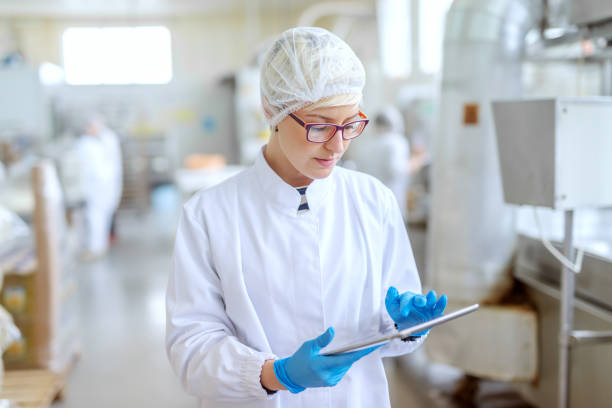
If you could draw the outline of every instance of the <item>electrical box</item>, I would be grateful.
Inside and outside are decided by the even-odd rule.
[[[505,201],[510,204],[540,206],[566,210],[582,207],[599,207],[612,206],[612,98],[604,97],[562,98],[532,100],[494,101],[492,105]]]
[[[569,23],[573,24],[582,25],[601,23],[604,22],[612,17],[612,2],[609,0],[573,0],[569,6],[570,12]]]

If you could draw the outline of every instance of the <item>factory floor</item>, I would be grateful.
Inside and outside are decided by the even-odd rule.
[[[195,401],[182,390],[167,361],[164,348],[164,299],[167,274],[170,269],[174,229],[176,224],[178,199],[170,188],[154,196],[152,212],[145,214],[122,212],[118,218],[119,238],[105,258],[81,265],[78,272],[81,327],[82,355],[68,378],[63,400],[54,404],[53,408],[162,407],[196,407]],[[422,407],[450,407],[467,406],[497,408],[519,408],[528,407],[503,385],[490,384],[482,388],[475,405],[450,403],[448,384],[460,378],[454,369],[428,364],[426,354],[422,351],[402,358],[385,360],[393,408]],[[429,384],[443,384],[437,388]]]

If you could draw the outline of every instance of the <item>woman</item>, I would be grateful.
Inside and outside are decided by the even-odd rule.
[[[351,142],[367,126],[367,118],[358,109],[365,80],[364,67],[346,43],[324,29],[300,27],[283,32],[266,55],[261,69],[261,92],[263,108],[273,132],[252,168],[221,184],[195,195],[184,207],[177,233],[174,260],[167,293],[167,353],[186,390],[200,398],[200,407],[389,407],[389,397],[381,357],[409,353],[423,343],[424,335],[338,356],[322,356],[319,351],[333,341],[337,344],[414,325],[442,314],[447,299],[432,292],[426,297],[419,295],[421,288],[408,238],[393,194],[374,177],[334,167]],[[391,284],[403,289],[402,296]]]

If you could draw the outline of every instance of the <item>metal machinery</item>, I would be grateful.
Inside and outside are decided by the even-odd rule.
[[[582,252],[574,261],[574,210],[583,207],[603,207],[612,206],[612,184],[606,180],[612,173],[612,98],[584,98],[572,99],[551,99],[494,102],[493,106],[505,201],[510,204],[548,207],[565,211],[564,256],[557,255],[563,263],[560,292],[561,296],[558,347],[558,407],[568,407],[571,403],[569,397],[571,366],[571,346],[584,343],[612,342],[612,331],[574,330],[574,309],[575,275],[582,271]],[[554,254],[558,251],[553,247],[549,250]]]
[[[537,314],[531,307],[507,308],[494,305],[513,285],[511,271],[516,238],[513,210],[504,203],[499,173],[490,103],[491,99],[520,97],[524,36],[537,25],[541,11],[540,2],[527,0],[455,0],[446,16],[438,126],[434,140],[431,179],[431,209],[428,224],[428,249],[425,285],[449,296],[449,310],[480,302],[481,308],[477,314],[436,329],[437,334],[428,339],[426,346],[428,354],[433,361],[455,366],[476,377],[510,381],[532,381],[537,375]],[[509,341],[520,336],[521,342]]]
[[[609,177],[612,173],[611,110],[610,99],[560,98],[581,94],[561,91],[568,77],[556,77],[545,99],[523,99],[528,93],[523,76],[527,63],[552,62],[573,66],[571,75],[578,76],[585,65],[594,66],[599,86],[595,95],[612,95],[612,2],[604,0],[455,0],[446,18],[439,124],[433,151],[432,192],[426,284],[448,294],[457,307],[470,302],[486,303],[478,320],[438,329],[439,334],[428,339],[428,351],[433,360],[450,364],[478,377],[512,381],[521,394],[535,406],[607,406],[612,397],[608,379],[612,358],[611,346],[573,347],[587,343],[598,343],[612,338],[612,258],[585,251],[580,275],[565,266],[560,276],[560,265],[539,240],[516,232],[521,210],[507,203],[544,206],[565,211],[564,250],[572,265],[574,218],[585,207],[612,206]],[[497,303],[517,280],[525,284],[531,307],[517,308]],[[603,215],[593,224],[602,231],[607,220]],[[500,332],[510,334],[515,341],[501,342]]]

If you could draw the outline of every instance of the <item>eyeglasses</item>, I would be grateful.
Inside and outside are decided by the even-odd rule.
[[[369,121],[366,116],[360,110],[358,115],[364,119],[347,123],[344,125],[338,125],[326,123],[305,123],[292,113],[289,113],[289,116],[306,129],[306,137],[308,141],[315,143],[324,143],[332,139],[337,132],[340,131],[343,139],[346,140],[354,139],[362,133]]]

